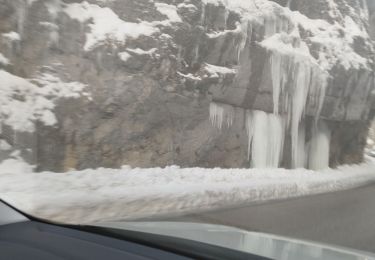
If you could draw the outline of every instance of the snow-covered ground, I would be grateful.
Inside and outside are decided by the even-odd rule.
[[[145,217],[168,214],[177,214],[202,211],[210,209],[230,207],[241,204],[313,194],[347,189],[370,183],[375,181],[375,162],[369,160],[362,165],[344,166],[334,170],[330,169],[318,172],[304,169],[289,170],[281,169],[220,169],[184,168],[174,167],[145,169],[125,167],[121,169],[103,169],[76,171],[65,173],[54,173],[50,172],[34,173],[32,167],[21,161],[10,159],[0,164],[0,197],[25,211],[40,217],[71,223],[82,223],[131,219]]]

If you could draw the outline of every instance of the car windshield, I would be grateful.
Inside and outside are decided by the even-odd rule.
[[[375,74],[375,0],[16,0],[0,0],[0,199],[31,216],[58,223],[93,225],[134,221],[158,222],[165,221],[213,224],[367,251],[375,253],[373,217],[375,213]]]

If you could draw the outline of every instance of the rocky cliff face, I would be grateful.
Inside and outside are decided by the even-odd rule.
[[[81,93],[81,97],[71,95],[55,94],[52,108],[56,121],[53,125],[35,110],[32,118],[37,130],[26,135],[34,141],[32,156],[41,170],[63,171],[72,168],[137,166],[142,167],[171,165],[214,167],[307,167],[315,169],[345,163],[361,162],[369,121],[372,116],[372,93],[374,86],[374,46],[368,35],[371,29],[368,9],[365,1],[356,0],[282,1],[253,0],[249,1],[193,0],[188,1],[108,0],[75,1],[45,0],[0,0],[0,51],[6,60],[2,65],[3,70],[35,84],[36,89],[69,85],[72,93]],[[16,129],[19,137],[25,136],[25,129]],[[4,116],[2,125],[13,125],[10,121]],[[54,90],[42,96],[49,101]]]

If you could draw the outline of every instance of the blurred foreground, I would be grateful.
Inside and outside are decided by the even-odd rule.
[[[375,178],[375,163],[370,159],[362,165],[342,166],[337,169],[330,169],[319,171],[314,171],[303,169],[288,170],[284,169],[227,169],[181,168],[174,166],[163,168],[151,168],[147,169],[124,167],[120,169],[92,169],[62,173],[45,172],[33,173],[33,167],[20,160],[14,159],[9,159],[0,164],[0,197],[26,212],[42,218],[58,221],[73,223],[85,223],[101,221],[115,221],[147,217],[198,212],[213,209],[232,207],[238,205],[270,200],[322,193],[352,188],[374,182]]]

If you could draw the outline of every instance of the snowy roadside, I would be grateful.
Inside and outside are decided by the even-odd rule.
[[[242,204],[314,194],[347,189],[375,182],[375,162],[370,160],[361,165],[343,166],[335,170],[329,169],[319,172],[303,169],[290,170],[280,169],[220,169],[184,168],[174,167],[145,169],[124,167],[118,170],[112,169],[103,169],[76,171],[65,173],[55,173],[49,172],[33,173],[30,166],[22,162],[11,159],[0,164],[0,197],[23,210],[40,217],[60,221],[72,223],[86,223],[90,222],[123,220],[169,214],[177,214],[229,207]]]

